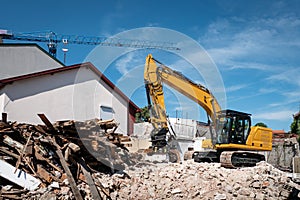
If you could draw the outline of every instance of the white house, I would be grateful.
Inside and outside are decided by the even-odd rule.
[[[37,72],[50,69],[62,67],[65,65],[59,61],[55,58],[49,55],[46,51],[36,44],[6,44],[0,43],[0,79],[3,79],[23,75],[30,73]]]
[[[113,118],[120,124],[116,132],[130,135],[133,131],[134,116],[138,109],[138,107],[94,66],[90,63],[84,63],[75,65],[51,69],[8,78],[0,80],[0,112],[4,112],[8,114],[8,120],[36,124],[42,123],[37,114],[44,113],[51,122],[70,119],[79,120],[84,120],[98,118],[105,120]]]

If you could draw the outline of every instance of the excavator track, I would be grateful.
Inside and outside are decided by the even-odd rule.
[[[256,166],[256,163],[260,162],[265,160],[265,156],[261,154],[251,152],[243,151],[225,151],[221,153],[220,158],[220,162],[222,167],[230,168],[247,167]]]

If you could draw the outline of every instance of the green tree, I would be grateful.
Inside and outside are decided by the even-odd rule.
[[[300,135],[300,120],[298,119],[294,119],[294,120],[291,124],[290,126],[291,132],[292,133]]]
[[[300,121],[299,112],[295,117],[294,115],[294,119],[290,126],[291,132],[291,133],[296,134],[299,136],[300,136]],[[298,137],[298,143],[300,143],[300,137]]]
[[[298,132],[298,126],[295,120],[291,123],[290,127],[291,131],[291,133],[297,133],[298,135],[297,130]]]
[[[268,127],[265,123],[261,122],[259,122],[254,125],[257,126],[268,128]]]
[[[149,122],[150,118],[150,114],[147,106],[146,106],[142,108],[140,108],[140,112],[137,112],[135,116],[135,122],[139,123],[144,122]]]

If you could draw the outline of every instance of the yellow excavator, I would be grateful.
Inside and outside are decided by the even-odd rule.
[[[151,152],[168,152],[173,161],[178,161],[179,158],[176,152],[176,145],[170,145],[171,139],[176,139],[176,134],[169,130],[164,98],[163,84],[166,84],[192,100],[201,106],[207,113],[210,123],[212,149],[207,151],[199,152],[194,152],[193,157],[196,162],[207,161],[216,162],[220,162],[223,167],[232,167],[255,166],[257,162],[265,160],[264,155],[258,152],[272,150],[272,130],[268,128],[256,126],[251,126],[251,115],[247,113],[230,110],[222,110],[212,93],[205,87],[192,81],[180,73],[164,65],[149,54],[146,59],[144,71],[144,79],[148,103],[148,107],[150,112],[150,120],[153,126],[153,130],[151,133]],[[171,134],[171,138],[166,136]]]

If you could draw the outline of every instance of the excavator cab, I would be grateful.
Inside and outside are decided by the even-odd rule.
[[[257,126],[251,127],[251,115],[247,113],[240,112],[232,110],[223,110],[217,113],[217,129],[216,133],[217,137],[216,140],[215,147],[219,156],[217,156],[220,160],[221,166],[230,168],[248,166],[255,166],[258,162],[266,160],[262,152],[259,153],[258,151],[270,151],[272,148],[272,130],[264,127]]]
[[[251,123],[251,114],[236,111],[232,110],[223,110],[218,113],[217,132],[216,144],[230,144],[228,143],[237,144],[246,144],[247,139],[250,131]]]

